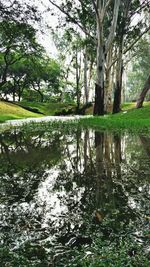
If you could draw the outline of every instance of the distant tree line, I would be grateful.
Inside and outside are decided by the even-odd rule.
[[[36,8],[37,7],[29,6],[26,4],[22,4],[18,1],[8,1],[6,6],[3,0],[0,5],[0,12],[1,16],[0,25],[0,96],[4,99],[10,99],[14,101],[19,101],[23,98],[29,100],[37,100],[43,102],[44,98],[52,96],[53,94],[60,95],[60,81],[61,71],[60,66],[57,61],[49,57],[43,47],[37,42],[36,31],[27,21],[31,21],[39,23],[40,17]]]

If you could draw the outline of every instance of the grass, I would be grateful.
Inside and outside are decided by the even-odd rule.
[[[135,130],[142,131],[150,131],[150,102],[146,102],[148,103],[144,103],[144,107],[140,109],[135,109],[135,104],[133,103],[127,103],[123,104],[122,108],[122,112],[112,115],[113,114],[107,115],[103,117],[99,117],[95,116],[95,117],[84,118],[80,120],[80,124],[84,125],[85,126],[97,128],[102,129],[118,129],[116,130],[128,129],[131,131],[137,131]]]
[[[122,106],[122,112],[114,115],[110,114],[103,117],[96,117],[98,116],[92,117],[87,118],[83,117],[79,121],[79,125],[86,127],[91,127],[99,129],[117,130],[121,130],[128,129],[131,131],[141,131],[150,132],[150,102],[146,102],[148,103],[144,103],[144,107],[140,109],[135,109],[135,103],[124,103]],[[16,119],[34,117],[40,117],[41,115],[34,113],[30,111],[26,110],[19,106],[11,103],[5,102],[0,101],[0,123],[10,119]],[[74,108],[74,106],[70,104],[62,103],[45,103],[25,102],[21,102],[20,105],[36,109],[40,112],[47,116],[49,115],[53,115],[57,112],[61,112],[62,110],[66,109]],[[72,122],[68,122],[68,123],[75,124]],[[58,123],[60,124],[60,120]]]
[[[5,122],[6,120],[17,119],[28,118],[35,117],[39,117],[42,115],[36,114],[34,113],[26,110],[18,106],[11,103],[7,102],[0,101],[0,122]]]
[[[48,103],[32,102],[23,102],[25,101],[18,103],[17,104],[23,107],[31,108],[36,109],[40,112],[47,116],[50,116],[55,115],[55,112],[60,112],[65,109],[66,110],[73,108],[75,108],[75,105],[66,103]]]

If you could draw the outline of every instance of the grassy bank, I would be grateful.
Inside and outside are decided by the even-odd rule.
[[[7,121],[5,120],[18,119],[27,118],[36,117],[40,117],[41,115],[28,111],[18,106],[11,103],[7,102],[0,101],[0,121],[1,123]]]
[[[57,113],[64,111],[67,111],[69,109],[75,109],[75,105],[66,103],[48,103],[32,102],[20,102],[16,104],[20,105],[22,107],[26,108],[30,108],[34,110],[35,109],[41,113],[43,113],[43,115],[50,116],[56,115],[54,114]]]
[[[89,126],[94,128],[103,129],[128,129],[132,131],[137,131],[135,130],[142,131],[150,131],[150,103],[146,103],[143,108],[139,109],[135,109],[135,105],[132,103],[128,103],[130,104],[124,104],[122,108],[122,112],[119,113],[114,115],[106,115],[103,117],[94,117],[84,118],[80,120],[80,124],[81,124],[85,126]]]
[[[143,108],[139,109],[135,109],[135,103],[127,103],[123,104],[121,113],[113,115],[106,115],[103,117],[92,117],[86,118],[83,116],[79,121],[79,125],[86,127],[91,127],[99,129],[118,129],[116,130],[128,129],[131,131],[150,131],[150,102],[146,102]],[[39,117],[43,115],[34,113],[14,104],[0,101],[0,123],[10,119],[18,119],[22,118]],[[29,108],[34,109],[42,113],[47,116],[50,115],[55,115],[56,112],[61,112],[64,110],[73,109],[75,106],[63,103],[36,103],[22,102],[18,104],[20,104]],[[86,114],[91,114],[92,110],[91,108]],[[65,122],[65,124],[75,124],[72,122]],[[60,124],[60,122],[57,123]]]

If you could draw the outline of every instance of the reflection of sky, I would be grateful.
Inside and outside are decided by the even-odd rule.
[[[57,178],[60,172],[57,168],[53,168],[47,172],[49,173],[49,174],[47,179],[39,185],[37,196],[37,200],[41,205],[44,204],[45,216],[43,223],[44,226],[46,226],[48,219],[55,220],[55,217],[59,217],[62,212],[67,212],[67,208],[66,206],[62,206],[59,198],[58,197],[58,193],[54,191],[53,190]],[[62,191],[60,193],[59,191],[59,196],[62,197],[66,194],[64,193],[66,192]]]
[[[62,186],[60,191],[54,191],[55,184],[57,179],[60,174],[60,170],[56,166],[48,171],[48,178],[39,185],[38,191],[35,197],[36,197],[36,202],[37,200],[39,206],[44,206],[44,215],[42,227],[47,227],[48,225],[49,220],[51,221],[55,221],[55,225],[58,226],[60,222],[56,219],[66,216],[69,211],[68,212],[67,202],[61,202],[61,199],[65,199],[66,195],[66,192]],[[74,194],[73,198],[75,202],[79,202],[81,198],[84,191],[84,188],[78,188],[76,184],[77,183],[73,183],[73,188]]]

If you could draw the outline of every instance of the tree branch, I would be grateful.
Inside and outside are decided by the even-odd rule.
[[[108,40],[106,44],[106,53],[108,52],[111,46],[114,39],[116,27],[117,25],[118,15],[120,3],[120,0],[115,0],[113,14],[113,19],[112,24],[110,30],[109,37],[108,35]]]
[[[149,1],[145,0],[133,13],[132,12],[129,18],[132,18],[135,14],[139,12],[149,4],[150,4],[150,1],[148,0]]]
[[[99,19],[100,19],[97,6],[95,2],[95,0],[92,0],[92,3],[95,11],[98,18]]]
[[[125,54],[130,50],[131,50],[132,47],[140,40],[142,36],[150,30],[150,26],[147,28],[146,28],[144,32],[140,34],[136,40],[128,47],[127,48],[123,53],[124,54]]]
[[[131,50],[134,45],[140,40],[143,35],[147,33],[150,29],[150,25],[148,28],[146,28],[144,32],[140,34],[136,40],[132,43],[129,45],[130,46],[126,48],[123,52],[124,56],[129,50]],[[117,56],[108,68],[109,69],[115,64],[118,59],[118,58]]]
[[[85,29],[87,28],[85,28],[73,17],[66,11],[60,6],[58,5],[54,2],[52,1],[54,0],[49,0],[49,2],[64,14],[69,18],[70,22],[74,23],[75,24],[88,36],[93,39],[94,39],[94,37],[90,35],[90,33]]]
[[[103,19],[104,17],[106,12],[112,0],[108,0],[104,6],[103,11]]]

